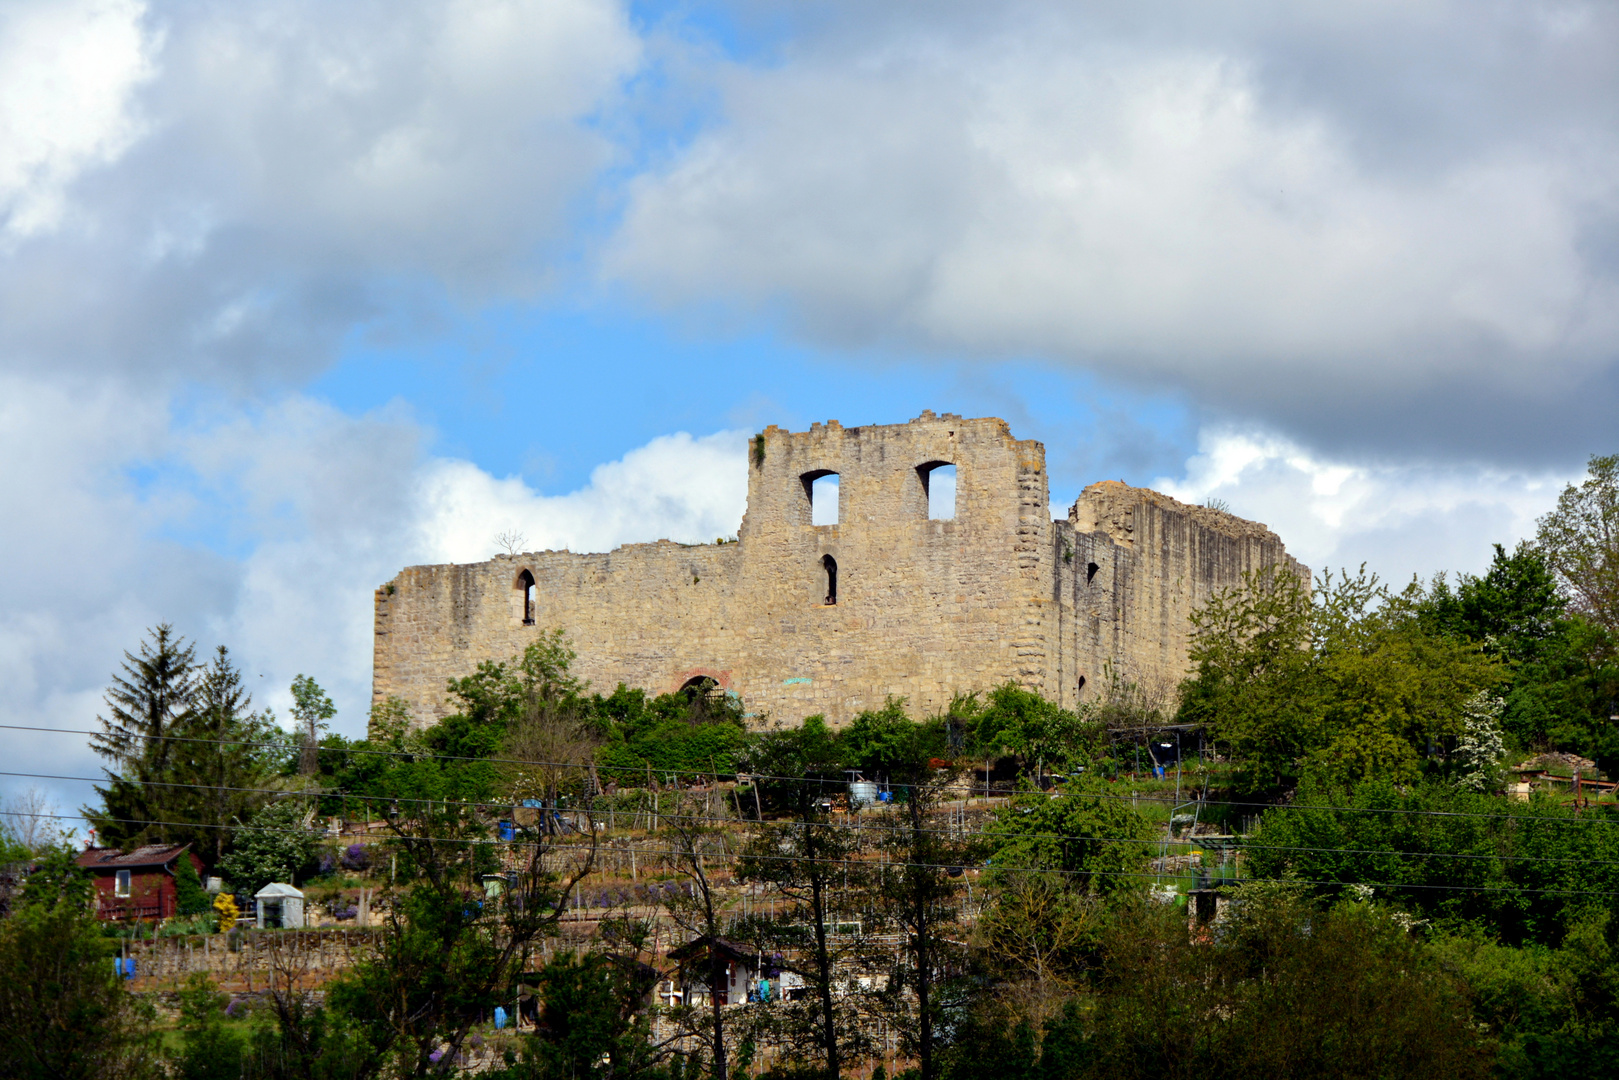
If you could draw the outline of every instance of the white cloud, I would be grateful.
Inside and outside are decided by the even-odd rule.
[[[1425,579],[1440,571],[1481,573],[1490,562],[1492,542],[1511,548],[1519,539],[1533,539],[1536,518],[1548,512],[1564,485],[1580,477],[1563,473],[1512,471],[1477,465],[1353,463],[1327,459],[1285,439],[1251,430],[1217,429],[1201,433],[1198,453],[1188,461],[1182,478],[1160,478],[1153,486],[1186,502],[1201,503],[1213,497],[1225,501],[1237,515],[1264,522],[1281,537],[1291,553],[1316,571],[1353,569],[1364,562],[1387,581],[1402,582],[1417,574]]]
[[[400,407],[356,418],[297,395],[261,409],[215,402],[176,420],[163,396],[106,382],[80,384],[0,375],[0,458],[11,466],[0,478],[0,518],[21,526],[0,531],[0,560],[17,571],[0,578],[0,712],[12,723],[74,729],[93,727],[109,677],[150,626],[167,620],[205,652],[220,642],[231,648],[258,703],[286,712],[291,677],[309,673],[332,693],[340,708],[339,730],[359,734],[369,704],[373,590],[407,564],[489,558],[495,533],[514,527],[526,532],[534,546],[595,550],[655,539],[707,540],[736,533],[746,499],[745,432],[663,436],[595,469],[587,486],[563,495],[538,495],[519,478],[496,479],[471,463],[424,456],[425,431]],[[98,764],[81,738],[10,732],[1,736],[15,771],[95,776]],[[88,798],[87,785],[44,784],[63,806]],[[27,786],[0,777],[0,792]]]
[[[0,361],[41,370],[118,371],[242,384],[291,384],[322,367],[357,323],[428,318],[433,303],[485,302],[532,296],[551,280],[553,260],[573,243],[571,212],[619,151],[593,121],[641,64],[641,43],[617,0],[372,0],[336,5],[303,0],[151,1],[150,12],[135,4],[85,0],[77,6],[41,5],[12,20],[0,60],[0,215],[9,207],[16,240],[0,257]],[[44,231],[70,203],[76,228]],[[150,59],[161,38],[161,66]]]
[[[146,6],[133,0],[25,0],[0,9],[0,225],[12,239],[48,230],[59,223],[66,209],[66,188],[86,169],[115,161],[136,139],[142,127],[130,105],[136,87],[152,75],[157,39],[142,26]]]
[[[513,530],[526,538],[525,550],[606,551],[622,544],[666,538],[693,544],[736,535],[747,501],[746,431],[726,431],[698,438],[683,433],[659,437],[618,461],[596,467],[586,488],[560,496],[538,495],[520,478],[497,479],[465,461],[436,461],[425,472],[422,487],[422,529],[425,548],[436,561],[477,562],[496,552],[495,535]]]
[[[1336,427],[1359,445],[1432,440],[1503,457],[1523,456],[1544,440],[1572,450],[1570,428],[1611,412],[1619,329],[1619,264],[1610,241],[1619,222],[1619,143],[1607,108],[1582,102],[1577,60],[1619,34],[1612,19],[1593,19],[1579,36],[1525,33],[1519,46],[1470,27],[1434,72],[1420,47],[1376,85],[1335,86],[1333,68],[1361,58],[1378,31],[1425,40],[1461,11],[1416,16],[1385,10],[1293,17],[1173,36],[1173,4],[1127,28],[1020,6],[1003,21],[979,15],[876,28],[790,51],[781,62],[718,74],[725,112],[683,151],[633,182],[622,228],[605,255],[605,273],[671,309],[710,304],[786,317],[804,335],[839,344],[898,341],[956,355],[1049,357],[1148,385],[1187,388],[1201,401],[1298,431]],[[1440,137],[1469,119],[1440,124],[1418,88],[1470,85],[1504,48],[1495,80],[1542,96],[1544,127],[1536,132],[1513,119],[1510,104],[1480,89],[1470,139]],[[1526,440],[1491,440],[1483,432],[1508,419],[1529,427]],[[1314,49],[1322,71],[1283,70]],[[1435,128],[1425,146],[1399,124]],[[1398,99],[1373,117],[1379,94]],[[991,22],[973,36],[961,21]]]

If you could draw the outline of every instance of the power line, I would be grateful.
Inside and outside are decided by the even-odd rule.
[[[1523,814],[1380,807],[1356,807],[1314,803],[1271,803],[1221,799],[1204,799],[1203,804],[1270,811],[1326,811],[1362,814],[1395,814],[1417,816],[1523,821],[1527,820],[1570,825],[1619,825],[1619,819],[1568,817],[1537,817]],[[617,766],[575,762],[559,762],[536,759],[454,755],[423,751],[395,751],[341,747],[317,747],[317,752],[409,758],[413,761],[434,760],[533,766],[626,774],[640,780],[647,766]],[[270,747],[286,750],[298,748],[295,743],[272,741],[209,739],[181,736],[128,733],[131,737],[201,744]],[[1174,799],[1150,794],[1124,795],[1090,791],[1046,792],[1056,798],[1086,798],[1176,803]],[[817,784],[842,789],[848,781],[830,778],[782,776],[738,770],[734,775],[746,775],[753,779],[793,784]],[[59,734],[96,735],[105,733],[88,730],[0,724],[0,730],[18,730]],[[656,769],[665,775],[705,777],[717,785],[722,774],[695,769]],[[888,786],[910,789],[921,785],[891,782]],[[968,798],[974,796],[969,782]],[[338,797],[343,793],[330,793],[328,797]]]
[[[1431,851],[1405,851],[1388,849],[1267,844],[1245,840],[1240,847],[1245,851],[1253,851],[1390,856],[1402,858],[1438,858],[1481,861],[1557,863],[1592,867],[1619,866],[1619,862],[1586,858]],[[363,802],[470,807],[505,807],[507,803],[490,800],[459,800],[420,797],[324,793],[320,792],[119,778],[123,783],[171,788],[309,798],[338,798]],[[917,829],[901,824],[817,821],[818,827],[852,830],[857,832],[946,834],[953,837],[1011,840],[1021,833],[970,829],[949,826]],[[1043,839],[1107,844],[1156,845],[1167,842],[1163,838],[1105,837],[1055,832],[1033,834]],[[656,811],[662,818],[706,824],[719,824],[742,820],[722,816],[662,811]],[[59,775],[0,771],[0,775],[36,779],[95,782],[94,778]],[[1170,838],[1167,843],[1186,848],[1199,848],[1196,836],[1183,839]],[[590,809],[586,813],[617,814],[621,811]]]
[[[992,870],[1004,873],[1052,874],[1057,876],[1086,878],[1101,877],[1162,880],[1163,873],[1095,870],[1060,870],[1043,867],[970,867],[951,862],[928,863],[890,859],[878,864],[861,859],[774,855],[704,850],[699,853],[705,860],[716,858],[733,861],[744,858],[766,861],[818,864],[832,866],[859,864],[868,868],[899,867],[935,870]],[[1287,878],[1242,878],[1241,882],[1258,882],[1305,885],[1359,885],[1397,890],[1410,889],[1488,893],[1583,896],[1609,896],[1606,890],[1533,889],[1508,886],[1477,886]],[[520,842],[483,838],[435,837],[397,833],[384,839],[476,846],[512,845]],[[128,818],[110,818],[124,823],[193,828],[232,828],[227,826]],[[611,851],[684,857],[690,854],[683,848],[615,847]],[[308,835],[302,831],[267,827],[246,827],[251,831],[277,834]],[[63,820],[79,820],[73,815],[40,814],[32,816]],[[0,810],[0,816],[27,816],[22,812]],[[549,849],[555,852],[568,851],[567,845],[558,845]]]

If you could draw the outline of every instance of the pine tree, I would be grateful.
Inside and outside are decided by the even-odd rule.
[[[193,707],[184,731],[190,741],[182,744],[174,760],[173,779],[186,787],[176,788],[176,805],[184,813],[178,820],[196,823],[195,848],[207,864],[215,867],[228,849],[232,822],[245,819],[267,799],[271,757],[282,739],[273,724],[250,710],[251,698],[225,646],[219,646],[212,661],[199,673]]]
[[[109,716],[97,716],[103,730],[92,735],[91,748],[111,763],[104,769],[110,785],[95,789],[102,799],[102,808],[83,811],[103,842],[129,847],[144,843],[169,841],[175,829],[162,814],[169,807],[160,784],[170,779],[170,765],[176,744],[171,740],[190,719],[196,687],[194,647],[176,634],[167,622],[150,630],[138,656],[126,652],[121,674],[115,674],[105,697]]]

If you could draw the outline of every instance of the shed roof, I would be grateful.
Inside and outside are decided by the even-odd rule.
[[[79,855],[75,861],[78,866],[95,871],[106,871],[141,868],[161,868],[174,861],[189,848],[188,844],[175,845],[148,845],[137,848],[126,854],[115,848],[90,848]]]
[[[721,937],[709,938],[706,934],[669,951],[666,955],[671,959],[683,962],[708,955],[710,939],[714,942],[714,951],[727,960],[749,962],[756,954],[756,950],[744,947]]]
[[[293,898],[304,899],[304,893],[289,884],[272,882],[264,887],[255,894],[255,899],[264,899]]]

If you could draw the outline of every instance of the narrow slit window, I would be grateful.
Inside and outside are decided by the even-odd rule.
[[[824,603],[829,606],[836,604],[838,599],[838,569],[836,561],[830,554],[822,556],[822,563],[826,578],[826,593]]]
[[[839,503],[840,493],[839,475],[835,473],[827,473],[813,478],[810,485],[811,511],[812,524],[816,526],[837,525],[840,521]]]
[[[522,621],[524,625],[534,625],[535,617],[536,583],[531,572],[525,569],[518,574],[517,589],[522,593]]]

